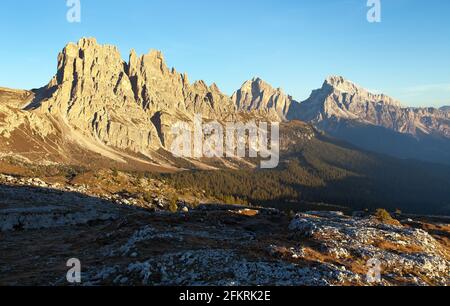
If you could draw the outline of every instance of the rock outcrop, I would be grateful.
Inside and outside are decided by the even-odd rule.
[[[134,51],[131,51],[129,64],[127,73],[130,79],[135,95],[137,101],[145,110],[149,110],[153,113],[164,111],[174,113],[202,114],[204,117],[218,119],[223,117],[224,113],[233,113],[235,109],[227,96],[221,93],[217,85],[213,84],[209,87],[204,81],[198,81],[191,85],[186,74],[180,74],[174,69],[169,69],[166,64],[163,56],[161,52],[154,50],[145,55],[138,57]]]
[[[32,91],[11,89],[0,87],[0,105],[4,105],[3,106],[7,105],[12,106],[17,108],[21,108],[23,104],[29,102],[34,97],[34,93]]]
[[[49,160],[49,155],[53,155],[56,150],[60,149],[61,142],[57,140],[58,128],[50,119],[48,115],[39,114],[23,110],[21,108],[31,102],[35,97],[34,93],[30,91],[16,90],[0,88],[0,157],[5,156],[17,156],[29,160],[36,160],[41,158]]]
[[[0,186],[0,194],[4,198],[0,211],[0,224],[2,264],[0,268],[0,283],[7,285],[68,285],[65,269],[54,269],[56,262],[65,267],[66,260],[83,251],[83,262],[92,263],[83,270],[82,285],[87,286],[111,285],[115,286],[126,285],[185,285],[257,286],[266,285],[304,286],[431,285],[449,286],[449,249],[447,238],[450,229],[447,218],[415,217],[411,216],[396,225],[385,224],[368,215],[351,217],[339,212],[310,212],[297,214],[293,219],[276,209],[219,205],[208,205],[177,213],[159,212],[153,213],[135,206],[119,205],[92,195],[87,191],[96,186],[88,186],[83,190],[69,192],[62,184],[57,190],[38,179],[26,179],[25,185],[16,186],[13,178],[0,176],[0,180],[7,179],[12,185]],[[30,247],[30,242],[38,238],[40,243],[35,247]],[[379,268],[379,273],[368,273],[374,268]],[[23,249],[27,249],[27,256],[23,256]]]
[[[350,259],[355,262],[378,263],[380,271],[380,284],[391,285],[383,276],[389,273],[395,275],[402,275],[405,281],[417,285],[427,285],[428,278],[440,285],[449,285],[448,277],[450,270],[448,250],[426,231],[398,225],[389,225],[380,222],[373,217],[369,218],[347,217],[342,214],[334,212],[311,212],[303,214],[298,214],[291,223],[289,227],[297,238],[309,238],[318,243],[322,251],[332,257],[342,260]],[[415,277],[419,274],[423,277]]]

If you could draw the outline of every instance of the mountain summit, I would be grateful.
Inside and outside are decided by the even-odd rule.
[[[401,109],[401,103],[383,94],[374,94],[350,81],[340,76],[330,76],[324,82],[321,88],[313,91],[309,98],[300,104],[296,110],[292,110],[290,116],[306,121],[317,123],[331,118],[340,119],[352,119],[365,121],[385,126],[389,128],[396,128],[392,122],[382,122],[383,116],[379,116],[380,113],[388,112],[394,109]]]
[[[404,158],[410,158],[447,163],[450,159],[450,114],[442,109],[404,107],[396,100],[386,95],[373,93],[340,76],[331,76],[326,79],[320,89],[314,90],[308,99],[298,104],[292,104],[287,118],[291,120],[296,119],[311,123],[328,134],[346,141],[365,149]]]
[[[448,124],[448,117],[443,111],[430,108],[415,108],[403,107],[400,102],[386,95],[373,93],[340,76],[331,76],[326,79],[321,88],[313,91],[309,98],[291,109],[288,117],[291,119],[298,119],[316,124],[322,124],[330,120],[336,121],[347,120],[352,120],[367,124],[383,127],[401,133],[416,135],[421,133],[441,135],[450,138],[450,128]]]
[[[350,95],[357,96],[361,99],[355,102],[366,102],[379,103],[385,105],[389,105],[397,107],[401,107],[401,103],[390,97],[383,94],[379,94],[373,93],[358,85],[353,82],[348,80],[341,76],[329,76],[325,81],[322,88],[326,90],[327,88],[333,91],[339,92]]]
[[[238,110],[247,111],[258,111],[269,112],[276,116],[282,121],[286,120],[290,108],[292,103],[296,103],[291,96],[285,94],[281,88],[274,88],[266,82],[259,78],[256,77],[251,80],[245,82],[238,91],[237,91],[232,95],[232,99]]]

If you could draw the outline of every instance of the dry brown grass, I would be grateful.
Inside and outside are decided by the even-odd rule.
[[[16,176],[25,176],[30,175],[30,171],[24,167],[10,163],[9,161],[4,160],[0,160],[0,173]]]
[[[258,210],[248,209],[241,209],[243,210],[233,211],[234,214],[236,214],[244,216],[253,217],[258,215],[259,213],[259,211]]]
[[[416,245],[406,244],[408,245],[402,245],[398,244],[388,241],[378,241],[373,244],[377,247],[384,250],[399,253],[408,253],[406,254],[422,253],[424,250],[420,247]]]
[[[377,209],[374,216],[378,221],[388,225],[401,226],[401,223],[397,220],[392,217],[389,212],[384,209]]]

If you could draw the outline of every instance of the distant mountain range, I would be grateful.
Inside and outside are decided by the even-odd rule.
[[[404,107],[399,101],[382,94],[374,94],[363,88],[339,76],[333,76],[326,79],[321,89],[314,90],[308,99],[300,103],[293,100],[291,96],[285,94],[279,89],[274,89],[262,80],[256,79],[247,82],[233,96],[238,108],[242,110],[274,110],[282,120],[300,120],[313,124],[318,128],[335,137],[344,140],[364,149],[386,154],[401,158],[409,158],[450,164],[450,115],[448,106],[440,109]]]

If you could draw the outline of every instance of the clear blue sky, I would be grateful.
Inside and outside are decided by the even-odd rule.
[[[46,84],[55,73],[57,55],[67,42],[76,41],[83,36],[96,37],[99,42],[117,45],[126,60],[131,47],[144,54],[150,49],[162,49],[169,65],[189,74],[190,80],[203,79],[208,83],[216,82],[223,91],[230,94],[247,79],[258,76],[291,94],[298,100],[306,99],[311,90],[320,87],[326,75],[341,75],[372,90],[381,91],[393,96],[407,105],[427,105],[431,106],[450,105],[450,0],[382,0],[382,22],[377,24],[367,23],[367,0],[129,0],[82,0],[81,23],[71,24],[66,21],[66,0],[1,0],[0,25],[2,41],[0,51],[0,87],[33,88]]]

